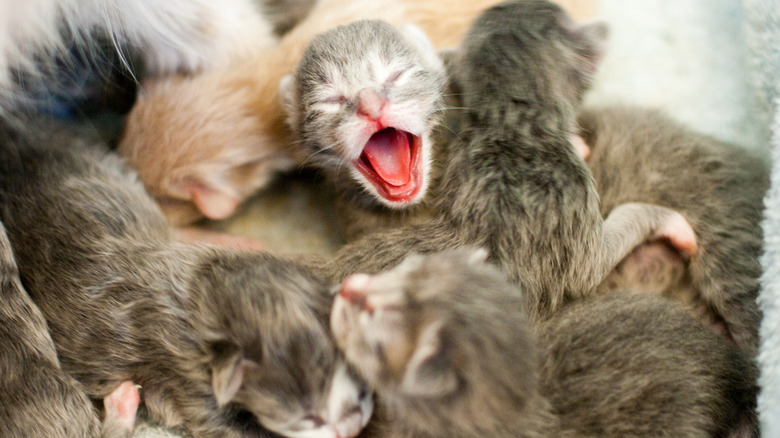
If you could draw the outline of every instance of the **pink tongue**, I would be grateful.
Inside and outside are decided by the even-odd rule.
[[[401,131],[391,128],[387,128],[374,134],[369,140],[364,148],[363,152],[378,176],[388,184],[394,186],[401,186],[409,182],[410,178],[410,172],[411,152],[407,134]]]

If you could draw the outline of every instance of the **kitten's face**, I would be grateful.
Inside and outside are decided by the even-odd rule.
[[[348,360],[369,383],[373,388],[381,389],[383,394],[393,393],[409,397],[436,397],[450,394],[457,390],[464,380],[461,375],[468,367],[452,358],[470,354],[456,346],[464,339],[452,343],[452,333],[456,331],[463,300],[454,296],[461,293],[463,284],[469,281],[469,274],[460,275],[459,271],[473,272],[471,266],[484,263],[486,252],[457,251],[450,254],[438,254],[426,257],[413,255],[392,270],[378,275],[355,274],[344,280],[331,312],[331,329],[338,345]]]
[[[367,423],[373,411],[373,401],[371,393],[363,382],[349,369],[344,361],[340,359],[328,376],[322,375],[304,382],[297,382],[298,385],[308,385],[304,390],[311,395],[307,397],[290,396],[297,393],[296,389],[279,387],[280,392],[268,391],[268,385],[263,382],[259,385],[247,385],[249,389],[242,395],[246,405],[264,427],[289,438],[341,438],[357,436]],[[311,363],[309,370],[311,375],[317,375],[321,363]],[[257,375],[262,379],[275,377]],[[253,387],[263,389],[252,391]]]
[[[229,360],[221,362],[223,373],[215,372],[215,390],[219,405],[223,404],[221,394],[235,394],[227,399],[253,414],[263,427],[290,438],[340,438],[357,436],[367,423],[373,411],[373,396],[363,381],[356,376],[336,350],[323,328],[317,324],[320,328],[300,332],[292,332],[287,336],[270,333],[275,338],[262,348],[262,359],[241,358],[233,362]]]
[[[401,32],[383,21],[361,21],[331,30],[314,40],[299,65],[294,79],[289,77],[282,81],[281,89],[294,131],[299,132],[311,164],[328,170],[336,176],[346,168],[352,180],[382,204],[395,208],[402,208],[420,201],[427,190],[431,148],[429,137],[441,106],[441,91],[445,80],[443,66],[424,34],[416,28],[406,26]]]

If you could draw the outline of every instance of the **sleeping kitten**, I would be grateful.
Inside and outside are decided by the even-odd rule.
[[[144,70],[153,76],[196,71],[206,68],[228,65],[237,59],[254,55],[261,49],[275,43],[271,23],[262,16],[252,0],[232,0],[216,3],[204,0],[142,1],[112,0],[38,0],[31,2],[20,2],[13,0],[0,0],[0,115],[7,116],[7,111],[26,101],[25,91],[15,79],[35,77],[48,71],[50,79],[56,80],[61,72],[68,69],[67,64],[53,68],[59,56],[71,48],[67,44],[75,44],[80,51],[89,54],[97,48],[92,37],[96,34],[104,36],[123,55],[138,54]]]
[[[432,225],[405,228],[378,236],[369,236],[341,249],[332,265],[336,281],[357,270],[375,273],[392,266],[410,251],[429,252],[467,243],[485,247],[495,261],[505,268],[513,281],[527,286],[527,292],[536,298],[534,317],[545,317],[570,300],[589,294],[627,253],[648,238],[668,237],[678,250],[689,256],[696,252],[696,237],[680,214],[658,206],[630,203],[619,206],[604,220],[599,212],[598,197],[590,171],[571,145],[575,108],[595,69],[606,30],[601,24],[576,26],[560,8],[549,2],[507,2],[488,10],[477,19],[453,65],[464,99],[463,130],[451,146],[439,192],[437,212],[442,218]]]
[[[690,303],[691,307],[706,320],[725,331],[726,336],[742,347],[756,351],[760,316],[756,301],[761,270],[758,258],[761,249],[763,198],[769,185],[769,172],[767,163],[745,149],[725,144],[690,131],[659,112],[627,107],[586,109],[578,117],[583,136],[592,149],[587,162],[593,173],[601,199],[601,213],[607,214],[620,204],[627,202],[645,202],[663,205],[681,212],[690,223],[698,237],[699,254],[686,262],[660,248],[640,248],[607,279],[600,289],[647,287],[656,291],[684,291],[679,298]],[[647,284],[646,277],[667,280],[660,282]]]
[[[379,415],[373,429],[381,437],[580,437],[675,436],[696,437],[723,436],[740,428],[742,418],[751,418],[754,407],[756,368],[743,354],[666,300],[654,296],[631,297],[619,293],[573,304],[533,329],[525,315],[528,296],[507,281],[506,275],[484,261],[487,253],[461,250],[424,256],[412,255],[391,271],[376,275],[355,274],[345,279],[334,304],[330,323],[337,342],[349,360],[377,392]]]
[[[22,287],[12,249],[4,228],[0,222],[0,331],[3,341],[0,347],[0,436],[12,438],[34,436],[44,438],[93,437],[118,438],[131,436],[139,400],[137,390],[130,382],[125,382],[105,398],[105,418],[102,426],[97,412],[80,384],[62,370],[44,317]]]
[[[362,19],[382,19],[393,24],[412,23],[424,30],[437,50],[458,45],[475,16],[498,0],[463,1],[459,0],[376,0],[369,2],[353,0],[319,0],[304,19],[281,39],[279,45],[225,69],[220,69],[193,76],[181,76],[145,82],[138,101],[129,116],[119,151],[138,172],[148,191],[157,199],[172,224],[188,224],[204,216],[213,219],[229,217],[243,201],[269,182],[276,172],[289,170],[306,160],[289,145],[295,140],[285,122],[285,115],[278,95],[279,81],[297,65],[306,46],[314,36],[331,28]]]
[[[184,245],[171,241],[164,217],[131,170],[117,157],[61,128],[50,128],[33,123],[26,132],[5,131],[0,151],[0,212],[17,255],[21,276],[32,298],[47,319],[64,370],[77,379],[92,398],[102,398],[125,379],[143,386],[144,401],[150,420],[196,437],[269,436],[268,430],[291,437],[354,437],[368,420],[372,407],[371,398],[337,353],[325,326],[330,305],[329,288],[301,267],[272,255]]]
[[[308,158],[306,164],[317,168],[327,175],[327,180],[335,183],[341,199],[354,208],[375,208],[379,205],[400,209],[419,203],[425,195],[429,184],[432,152],[431,135],[441,109],[441,95],[445,80],[444,67],[424,33],[409,23],[399,30],[384,21],[365,20],[334,28],[314,38],[307,48],[293,75],[286,76],[281,82],[280,92],[292,129],[300,139],[299,147]]]

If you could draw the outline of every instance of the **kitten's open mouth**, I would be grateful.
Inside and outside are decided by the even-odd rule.
[[[402,203],[412,201],[420,191],[422,184],[421,164],[422,158],[420,154],[421,144],[421,138],[410,133],[393,128],[385,128],[373,134],[366,144],[361,155],[353,164],[358,170],[376,189],[381,196],[391,202]]]

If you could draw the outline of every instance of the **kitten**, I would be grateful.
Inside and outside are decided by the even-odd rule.
[[[408,22],[422,28],[437,49],[453,47],[457,45],[475,17],[498,0],[461,1],[457,0],[377,0],[370,2],[351,0],[319,0],[303,20],[283,37],[278,45],[228,68],[214,70],[193,76],[180,76],[145,82],[139,98],[130,114],[118,150],[139,173],[148,191],[158,200],[171,224],[189,224],[203,217],[221,219],[232,215],[243,201],[269,182],[276,172],[289,170],[307,160],[291,147],[294,137],[285,122],[285,115],[278,93],[280,81],[297,65],[305,48],[315,35],[334,27],[361,19],[381,19],[394,24]]]
[[[99,437],[114,438],[129,437],[132,432],[139,400],[137,389],[129,382],[124,383],[105,398],[105,418],[102,426],[98,413],[79,383],[62,371],[44,316],[30,299],[21,283],[11,246],[2,223],[0,223],[0,331],[3,341],[0,351],[0,435],[4,437]]]
[[[373,428],[382,437],[530,437],[723,436],[739,428],[744,417],[753,415],[757,368],[746,356],[669,302],[654,296],[631,297],[618,293],[572,304],[536,327],[531,327],[524,311],[529,304],[523,291],[507,281],[506,274],[484,262],[487,252],[460,250],[423,256],[412,255],[392,270],[378,275],[354,274],[345,280],[334,303],[330,324],[337,342],[349,360],[376,391],[380,416]]]
[[[231,0],[218,3],[203,0],[143,1],[109,0],[40,0],[20,3],[13,0],[1,0],[0,5],[0,115],[7,115],[8,111],[25,102],[26,96],[16,78],[35,77],[49,71],[46,77],[56,81],[62,71],[67,69],[67,65],[52,69],[58,57],[69,49],[68,44],[75,44],[79,51],[89,54],[97,48],[92,37],[96,34],[106,37],[122,55],[137,54],[145,72],[153,76],[196,71],[206,68],[229,65],[235,60],[258,53],[262,48],[274,45],[275,39],[270,21],[264,18],[252,0]]]
[[[646,283],[641,277],[655,274],[659,271],[671,273],[663,278],[668,281],[650,286],[656,290],[675,291],[686,290],[680,298],[688,302],[704,319],[723,327],[727,336],[742,347],[756,351],[760,316],[756,301],[761,270],[758,258],[761,250],[763,197],[769,186],[769,172],[767,163],[749,151],[692,132],[657,111],[626,107],[586,109],[578,117],[582,135],[592,150],[587,162],[593,173],[601,199],[601,213],[607,214],[620,204],[627,202],[645,202],[662,205],[680,211],[691,224],[697,235],[700,252],[687,263],[656,248],[639,248],[637,253],[621,264],[620,270],[612,274],[600,288],[605,289],[620,287],[640,288]]]
[[[335,28],[319,35],[309,44],[293,74],[287,76],[281,81],[280,92],[292,129],[300,139],[302,153],[310,157],[305,164],[318,168],[334,183],[342,200],[354,208],[365,209],[375,208],[379,205],[400,209],[419,203],[425,196],[430,179],[432,154],[431,137],[441,109],[441,95],[445,80],[444,67],[425,34],[410,23],[398,29],[381,20],[363,20]]]
[[[164,217],[132,172],[119,158],[61,128],[38,126],[34,121],[28,132],[5,131],[0,153],[0,212],[17,255],[20,273],[30,295],[46,317],[64,370],[77,379],[92,398],[102,398],[123,380],[132,380],[144,387],[144,401],[150,420],[194,436],[270,436],[270,431],[291,437],[355,437],[372,411],[372,400],[336,351],[325,325],[330,305],[329,288],[297,264],[266,254],[185,245],[171,241]]]
[[[430,252],[464,244],[481,245],[509,274],[512,280],[525,285],[538,302],[533,317],[545,317],[568,301],[589,294],[627,253],[648,238],[668,238],[679,251],[690,256],[696,252],[696,236],[679,213],[655,205],[627,203],[617,208],[604,220],[599,212],[598,197],[590,171],[571,145],[575,108],[593,72],[606,29],[600,24],[576,26],[560,8],[549,2],[506,2],[483,13],[476,21],[453,65],[464,99],[463,129],[450,150],[439,190],[436,211],[442,217],[427,225],[405,228],[361,239],[339,251],[332,265],[335,282],[357,270],[374,273],[393,266],[409,251]]]

